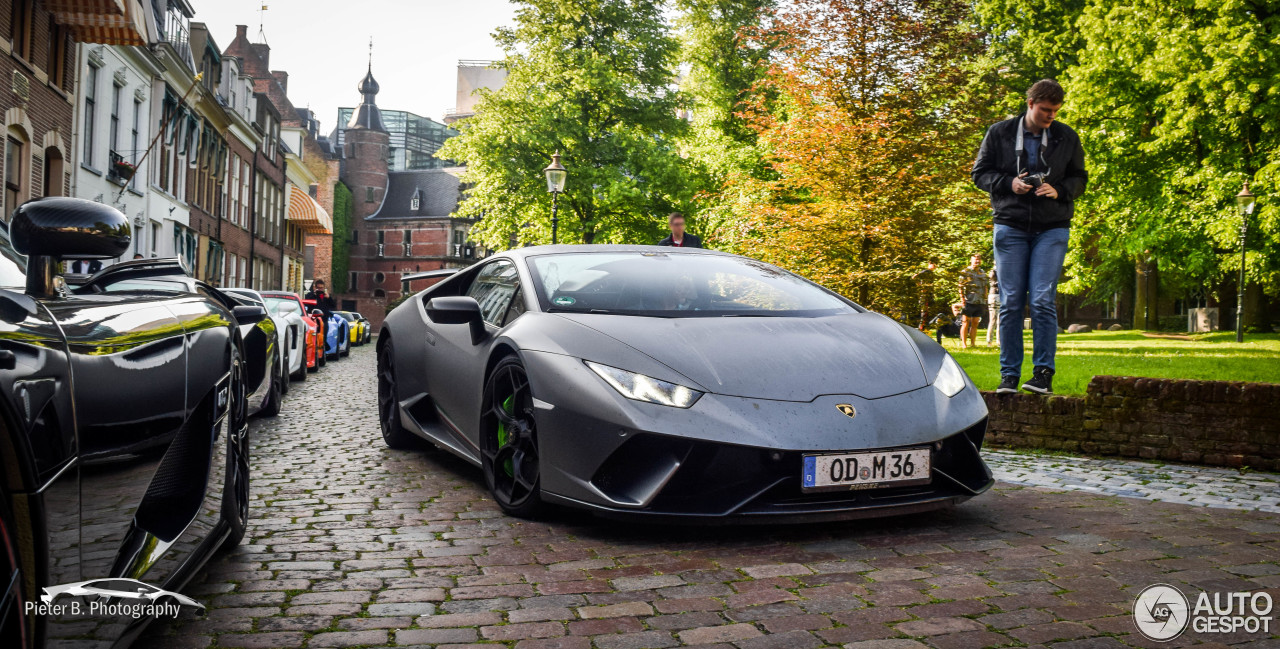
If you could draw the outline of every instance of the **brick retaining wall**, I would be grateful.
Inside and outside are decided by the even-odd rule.
[[[1049,449],[1094,455],[1107,455],[1235,467],[1247,466],[1259,470],[1280,471],[1280,384],[1095,376],[1088,386],[1084,397],[982,393],[991,413],[987,442],[995,446]]]

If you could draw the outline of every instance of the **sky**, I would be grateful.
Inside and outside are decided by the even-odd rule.
[[[339,106],[353,107],[361,100],[357,89],[369,63],[369,39],[373,38],[373,73],[381,88],[376,100],[380,108],[407,111],[440,121],[445,111],[455,106],[457,60],[496,60],[503,55],[491,36],[496,27],[512,25],[515,8],[506,0],[190,0],[195,12],[192,22],[204,22],[222,51],[234,40],[238,23],[247,25],[250,42],[263,42],[259,35],[260,15],[266,42],[271,46],[270,69],[289,72],[288,96],[297,108],[311,107],[320,121],[321,133],[327,135],[334,127]]]

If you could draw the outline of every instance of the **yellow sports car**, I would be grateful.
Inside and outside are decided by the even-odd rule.
[[[350,334],[350,345],[355,346],[361,345],[366,341],[366,337],[365,333],[370,323],[359,318],[351,312],[343,311],[334,311],[333,313],[348,321],[350,325],[349,330]]]

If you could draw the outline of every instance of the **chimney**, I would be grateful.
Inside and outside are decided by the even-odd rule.
[[[271,71],[271,74],[279,84],[286,95],[288,91],[287,88],[289,74],[285,71]]]
[[[236,27],[237,29],[236,40],[243,39],[247,40],[247,25],[237,25]]]
[[[270,46],[265,43],[251,43],[250,46],[251,50],[258,58],[262,65],[262,69],[269,70],[269,66]]]

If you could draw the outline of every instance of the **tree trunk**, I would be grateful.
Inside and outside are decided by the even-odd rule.
[[[1268,302],[1260,285],[1256,282],[1247,282],[1244,295],[1244,331],[1251,333],[1271,333]]]
[[[1158,291],[1159,283],[1157,262],[1153,259],[1139,259],[1135,264],[1135,275],[1133,325],[1133,329],[1154,330],[1158,329]]]

